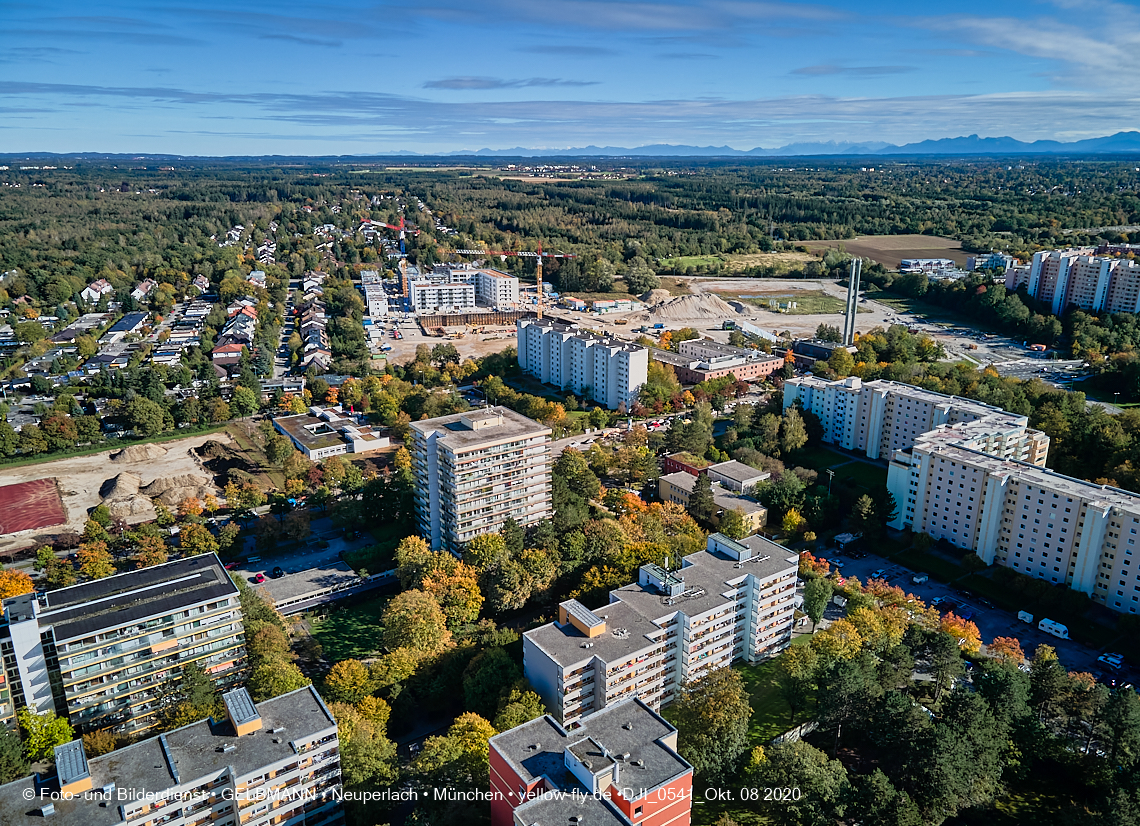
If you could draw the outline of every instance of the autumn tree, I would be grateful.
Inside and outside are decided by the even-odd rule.
[[[1013,637],[995,637],[991,643],[986,647],[988,655],[1003,662],[1008,662],[1019,665],[1026,659],[1018,639]]]
[[[826,608],[832,597],[833,590],[831,582],[824,578],[814,578],[807,581],[805,586],[803,607],[804,611],[812,622],[813,635],[819,622],[823,617]]]
[[[372,693],[373,687],[368,667],[357,659],[347,659],[334,664],[325,677],[323,694],[332,701],[352,704],[356,704]]]
[[[179,534],[179,543],[183,553],[190,557],[209,553],[216,553],[218,549],[218,543],[206,526],[199,524],[189,524],[183,526]]]
[[[115,573],[114,556],[108,551],[106,542],[96,541],[82,543],[79,547],[77,553],[80,573],[91,579],[98,579],[110,576]]]
[[[31,592],[34,588],[33,581],[26,572],[3,568],[0,572],[0,600]]]
[[[681,755],[692,764],[698,776],[710,782],[719,782],[732,777],[748,744],[748,733],[752,712],[740,673],[732,668],[720,668],[709,672],[700,679],[683,684],[679,695],[669,710],[668,717],[678,730]]]
[[[390,650],[406,647],[420,654],[432,654],[440,652],[449,644],[451,635],[446,626],[446,619],[439,605],[431,594],[415,589],[398,594],[386,607],[383,618],[385,628],[384,643]]]

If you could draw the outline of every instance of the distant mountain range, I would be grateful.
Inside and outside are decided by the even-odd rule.
[[[900,146],[883,142],[801,142],[770,149],[759,147],[749,150],[740,150],[727,146],[700,146],[657,144],[635,147],[591,146],[557,149],[535,149],[527,148],[464,150],[442,153],[419,153],[403,150],[371,155],[309,156],[227,156],[229,160],[315,161],[348,162],[397,157],[412,159],[445,157],[518,158],[658,157],[663,158],[742,158],[818,156],[861,157],[890,156],[997,156],[1116,154],[1140,154],[1140,131],[1127,131],[1108,136],[1069,142],[1046,140],[1026,142],[1009,137],[982,138],[977,135],[921,141]],[[0,153],[0,159],[65,158],[150,160],[192,160],[199,156],[179,156],[166,154],[88,153],[34,153]]]
[[[1109,136],[1070,142],[1043,140],[1025,142],[1009,137],[982,138],[977,135],[923,141],[899,146],[883,142],[817,142],[795,143],[772,149],[760,147],[749,150],[740,150],[727,146],[699,146],[656,144],[632,148],[591,146],[562,149],[529,149],[521,147],[499,150],[483,149],[475,151],[467,150],[445,153],[450,156],[507,157],[738,157],[941,155],[1010,155],[1140,153],[1140,131],[1128,131]]]

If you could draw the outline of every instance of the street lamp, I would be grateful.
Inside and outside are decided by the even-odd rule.
[[[829,481],[828,494],[830,498],[831,492],[831,487],[835,473],[831,468],[825,470],[829,476]]]
[[[1120,392],[1118,392],[1120,391],[1114,392],[1114,405],[1117,405]]]

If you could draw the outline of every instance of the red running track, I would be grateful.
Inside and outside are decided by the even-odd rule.
[[[53,477],[0,487],[0,534],[8,534],[66,523],[66,514],[60,497],[56,480]]]

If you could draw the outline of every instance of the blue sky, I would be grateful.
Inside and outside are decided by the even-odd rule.
[[[908,141],[971,134],[1072,140],[1140,127],[1140,10],[1133,5],[1093,0],[930,2],[789,3],[740,0],[629,2],[618,0],[428,0],[422,3],[219,2],[133,3],[112,0],[0,1],[0,151],[165,152],[187,154],[361,154],[513,147],[634,146],[658,143],[768,148],[801,141]]]

